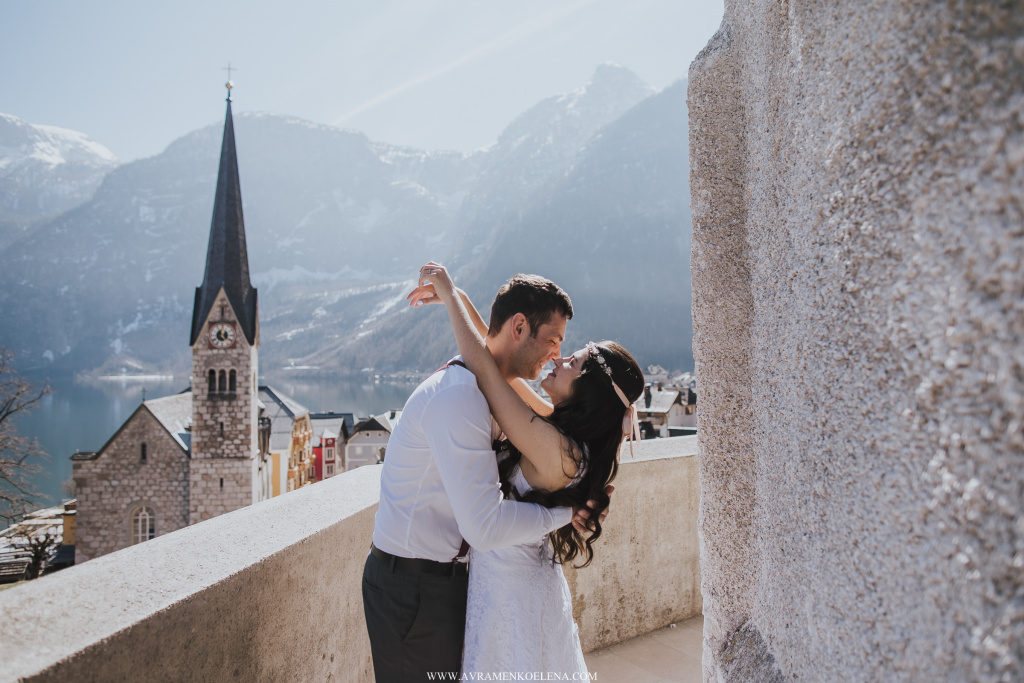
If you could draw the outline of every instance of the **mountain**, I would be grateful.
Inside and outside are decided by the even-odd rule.
[[[160,155],[126,164],[109,173],[90,201],[55,219],[4,253],[5,269],[0,275],[0,312],[8,324],[2,341],[25,356],[57,363],[57,369],[81,370],[125,354],[164,369],[187,360],[187,331],[194,286],[201,281],[214,194],[222,124],[217,123],[175,141]],[[286,296],[274,297],[278,287],[319,283],[338,295],[352,292],[343,283],[355,281],[372,291],[376,281],[404,274],[403,264],[425,259],[430,242],[441,238],[459,199],[459,190],[472,168],[458,153],[429,153],[373,143],[360,133],[314,124],[290,117],[257,114],[236,116],[236,135],[252,272],[261,295],[264,342],[275,339],[275,323],[291,325],[291,317],[309,321],[314,309],[291,311]]]
[[[566,350],[578,347],[590,340],[615,339],[631,350],[642,364],[655,363],[677,368],[693,368],[690,272],[690,227],[686,84],[682,81],[642,100],[617,119],[597,131],[577,153],[568,169],[558,178],[532,190],[515,210],[493,218],[487,242],[461,243],[452,271],[457,283],[468,292],[485,314],[496,289],[514,272],[538,272],[558,282],[572,297],[576,314],[567,331]],[[361,339],[345,339],[302,361],[312,365],[328,365],[333,359],[388,369],[389,365],[423,367],[455,349],[443,311],[400,309]]]
[[[579,344],[612,336],[640,357],[663,359],[668,367],[692,367],[689,269],[691,233],[688,184],[688,133],[685,83],[680,81],[642,101],[596,134],[580,152],[572,168],[562,179],[533,194],[517,214],[496,227],[494,243],[459,274],[482,297],[503,284],[509,264],[522,271],[544,274],[558,282],[572,295],[576,312],[568,339]]]
[[[602,65],[582,89],[543,101],[515,119],[491,147],[469,154],[424,151],[371,141],[361,133],[270,114],[235,114],[235,125],[252,278],[260,290],[261,368],[309,366],[343,374],[371,366],[383,371],[430,369],[455,346],[441,310],[407,311],[403,299],[420,264],[433,258],[451,265],[460,282],[485,309],[498,284],[516,271],[537,270],[566,286],[578,307],[569,338],[620,337],[644,362],[684,368],[690,365],[685,85],[679,84],[657,94],[622,66]],[[222,122],[175,140],[162,154],[110,170],[91,199],[44,223],[4,252],[0,280],[0,343],[16,350],[23,365],[60,372],[126,365],[183,373],[189,361],[188,333],[194,287],[201,281],[213,199]]]
[[[460,210],[458,238],[454,244],[453,267],[465,263],[484,250],[495,235],[494,226],[511,214],[516,214],[530,196],[564,174],[574,161],[580,150],[597,131],[655,92],[632,72],[616,64],[601,64],[584,86],[570,93],[545,99],[519,116],[501,133],[496,144],[486,151],[486,158],[481,161],[481,171],[473,191]]]
[[[58,215],[84,203],[90,199],[107,172],[117,166],[118,160],[108,149],[82,133],[57,127],[30,124],[10,115],[0,113],[0,253],[33,224]]]

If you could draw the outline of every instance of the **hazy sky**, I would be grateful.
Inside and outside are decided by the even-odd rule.
[[[288,3],[267,1],[173,0],[169,2],[50,0],[0,0],[0,111],[26,120],[84,131],[125,161],[158,153],[177,137],[222,118],[226,64],[235,66],[234,111],[271,111],[365,131],[373,139],[425,148],[470,150],[491,143],[514,116],[543,98],[582,86],[600,62],[618,62],[658,89],[685,75],[691,61],[720,25],[723,0],[294,0]]]

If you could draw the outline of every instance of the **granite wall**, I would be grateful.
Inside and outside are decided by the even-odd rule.
[[[799,2],[792,0],[726,0],[723,26],[691,66],[689,83],[695,354],[701,386],[700,443],[702,497],[700,517],[706,680],[1021,680],[1024,676],[1024,168],[1024,8],[1020,2]]]

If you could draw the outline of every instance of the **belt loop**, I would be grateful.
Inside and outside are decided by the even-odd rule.
[[[458,564],[457,558],[452,560],[452,566],[450,575],[450,579],[454,579],[455,575],[456,575],[456,571]]]
[[[391,573],[394,573],[397,559],[397,557],[393,555],[390,558],[390,567]]]

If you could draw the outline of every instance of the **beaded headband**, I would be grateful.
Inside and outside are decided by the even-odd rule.
[[[639,424],[635,404],[631,403],[619,386],[615,383],[612,371],[604,358],[598,345],[588,341],[587,348],[589,356],[595,360],[608,377],[615,392],[626,407],[626,412],[623,418],[622,429],[623,435],[629,438],[631,458],[633,456],[633,441],[638,440],[640,436]]]

